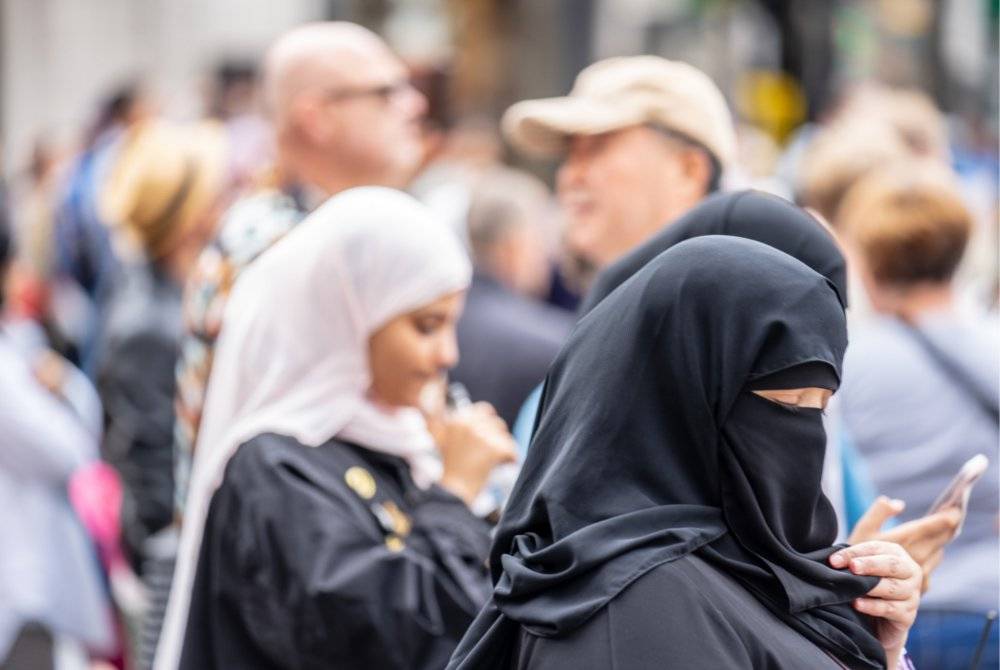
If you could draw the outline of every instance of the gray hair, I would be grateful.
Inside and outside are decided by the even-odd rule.
[[[472,254],[477,263],[482,261],[489,253],[493,245],[503,238],[513,228],[523,225],[540,225],[539,215],[551,202],[551,195],[544,182],[528,173],[499,165],[483,173],[472,188],[467,220],[468,235]]]

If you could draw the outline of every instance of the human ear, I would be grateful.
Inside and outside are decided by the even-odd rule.
[[[302,134],[306,136],[310,143],[321,145],[332,135],[331,120],[331,115],[327,114],[322,100],[316,96],[299,96],[293,107],[293,119]]]

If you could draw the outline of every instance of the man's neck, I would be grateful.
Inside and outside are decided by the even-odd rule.
[[[954,293],[950,283],[942,284],[924,284],[912,287],[896,292],[890,302],[888,311],[908,321],[915,321],[928,314],[938,312],[946,311],[954,307]]]
[[[294,199],[298,208],[307,213],[315,210],[333,194],[308,182],[298,181],[287,186],[286,190]]]
[[[683,201],[670,203],[670,206],[663,209],[656,218],[657,222],[654,234],[666,227],[668,227],[697,206],[703,201],[706,196],[701,196],[693,197]]]
[[[362,186],[386,186],[401,187],[401,185],[390,183],[394,180],[387,177],[361,173],[356,170],[339,170],[331,163],[328,155],[313,155],[304,150],[286,149],[280,153],[280,165],[279,172],[283,177],[283,182],[294,184],[303,189],[308,193],[319,197],[320,202],[336,194],[349,189]]]

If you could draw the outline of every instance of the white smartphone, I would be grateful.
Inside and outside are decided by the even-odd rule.
[[[966,462],[926,513],[930,515],[951,507],[955,507],[961,510],[962,517],[956,530],[954,536],[958,535],[963,525],[972,488],[985,471],[989,464],[988,458],[982,454],[978,454]]]

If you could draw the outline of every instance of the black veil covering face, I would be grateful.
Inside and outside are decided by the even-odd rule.
[[[845,313],[833,284],[795,259],[761,243],[727,236],[706,236],[684,242],[658,256],[583,318],[549,372],[529,453],[498,529],[490,557],[495,593],[459,646],[450,667],[507,667],[520,627],[540,637],[561,636],[579,627],[638,578],[661,564],[695,553],[738,580],[778,617],[850,668],[884,668],[884,651],[870,632],[870,622],[850,607],[852,599],[868,592],[879,580],[835,570],[826,564],[837,531],[834,510],[819,488],[826,440],[819,411],[793,411],[751,393],[756,385],[767,387],[778,373],[830,388],[837,384],[846,341]]]
[[[685,240],[707,235],[728,235],[762,242],[799,260],[831,281],[843,306],[847,306],[847,273],[845,260],[830,232],[816,219],[798,206],[772,195],[756,191],[748,190],[713,195],[600,273],[581,304],[580,314],[585,314],[614,290],[661,253]]]

